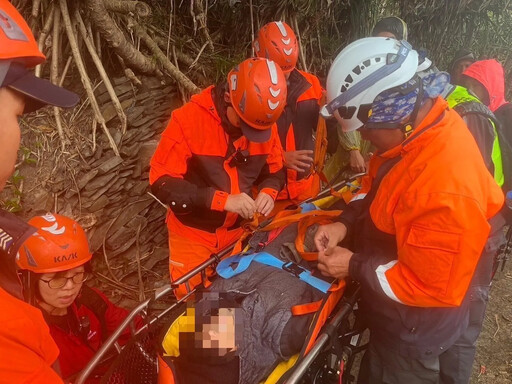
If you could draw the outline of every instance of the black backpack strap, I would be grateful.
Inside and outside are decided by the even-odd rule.
[[[491,120],[494,124],[497,130],[499,125],[499,122],[495,115],[492,113],[490,109],[483,104],[479,102],[475,101],[467,101],[456,105],[453,109],[462,117],[463,117],[469,114],[477,114],[485,117]]]
[[[108,333],[106,321],[106,312],[108,308],[108,305],[102,297],[95,291],[91,288],[83,284],[82,290],[77,300],[77,307],[83,305],[92,311],[96,317],[99,321],[101,326],[101,336],[103,342],[109,337]]]
[[[16,271],[16,263],[15,259],[18,251],[24,241],[37,230],[13,214],[0,209],[0,286],[10,294],[22,300],[24,300],[21,283]]]
[[[504,127],[492,112],[485,106],[481,103],[473,101],[458,104],[454,109],[458,112],[461,117],[472,113],[481,115],[491,120],[494,124],[498,137],[502,160],[503,173],[505,178],[505,185],[504,183],[503,188],[506,192],[512,188],[512,144],[508,141],[507,137],[503,132]]]

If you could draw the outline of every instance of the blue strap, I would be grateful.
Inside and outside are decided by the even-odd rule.
[[[301,209],[301,213],[306,213],[312,211],[319,210],[319,209],[315,204],[311,203],[303,203],[299,206]]]
[[[274,256],[266,252],[261,252],[248,255],[238,254],[223,260],[218,264],[216,271],[223,278],[228,279],[245,271],[253,261],[259,262],[259,263],[281,269],[294,275],[304,282],[324,293],[328,291],[331,285],[331,284],[312,275],[310,271],[293,262],[285,262]]]

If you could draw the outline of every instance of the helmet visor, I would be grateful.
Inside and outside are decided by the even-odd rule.
[[[32,112],[46,105],[51,105],[59,107],[68,108],[75,106],[79,100],[79,96],[76,94],[61,87],[54,85],[50,81],[36,77],[33,73],[26,68],[23,64],[11,61],[0,61],[0,87],[8,87],[26,96],[27,96],[26,104],[24,112],[27,113]]]

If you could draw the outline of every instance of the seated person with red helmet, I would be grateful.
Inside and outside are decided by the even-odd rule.
[[[55,214],[33,217],[28,223],[38,230],[23,243],[19,251],[18,266],[21,271],[27,301],[40,308],[50,329],[50,333],[60,350],[59,359],[62,377],[69,378],[82,370],[107,338],[121,323],[128,316],[128,311],[115,305],[100,291],[83,284],[90,276],[90,261],[92,257],[85,232],[77,222],[67,217]],[[120,343],[128,341],[129,333],[127,328]],[[136,319],[137,326],[141,326],[141,319]]]

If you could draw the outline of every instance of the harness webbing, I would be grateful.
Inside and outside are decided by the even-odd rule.
[[[218,275],[226,279],[228,279],[245,271],[253,261],[280,269],[290,273],[297,277],[302,281],[326,294],[332,284],[312,275],[310,271],[296,263],[283,261],[276,257],[266,252],[258,252],[260,253],[248,254],[250,255],[239,254],[235,255],[221,261],[217,267],[217,271]]]

